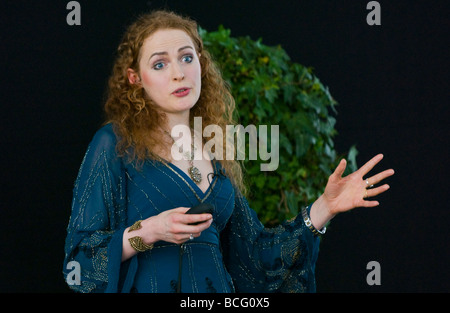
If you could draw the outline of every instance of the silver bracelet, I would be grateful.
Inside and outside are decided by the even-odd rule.
[[[312,223],[312,222],[307,212],[307,207],[304,207],[302,210],[302,214],[303,220],[305,224],[312,232],[316,236],[325,234],[326,230],[326,229],[325,225],[321,230],[316,229]]]

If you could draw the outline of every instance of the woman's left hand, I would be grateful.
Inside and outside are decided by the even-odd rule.
[[[376,196],[386,191],[390,188],[388,184],[380,185],[382,186],[371,188],[375,185],[378,184],[386,178],[394,174],[394,169],[389,169],[365,179],[364,177],[369,172],[383,159],[383,155],[379,154],[363,165],[360,169],[345,177],[342,177],[346,167],[346,161],[342,160],[336,169],[334,173],[330,176],[323,195],[324,199],[328,206],[330,214],[335,214],[347,211],[357,207],[373,207],[379,205],[379,201],[369,200],[365,199]]]
[[[393,169],[383,171],[368,178],[364,178],[383,158],[383,154],[378,154],[365,164],[359,169],[348,176],[342,177],[346,167],[346,162],[343,158],[334,172],[329,178],[323,194],[315,203],[311,211],[311,219],[316,228],[320,228],[338,213],[345,212],[357,207],[374,207],[380,204],[374,200],[366,200],[385,192],[390,188],[388,184],[384,184],[378,187],[373,187],[381,182],[386,178],[395,174]]]

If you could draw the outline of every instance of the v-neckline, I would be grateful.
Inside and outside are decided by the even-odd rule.
[[[209,185],[205,192],[193,181],[191,177],[180,168],[174,164],[160,157],[160,162],[168,168],[174,173],[189,187],[196,197],[200,202],[204,202],[208,197],[217,181],[217,170],[215,162],[211,162],[213,169],[213,179]]]

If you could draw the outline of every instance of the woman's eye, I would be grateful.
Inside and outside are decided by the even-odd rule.
[[[187,63],[191,63],[193,60],[193,56],[191,55],[186,55],[182,57],[182,61]]]
[[[153,69],[157,70],[161,70],[164,66],[164,63],[162,62],[157,62],[159,63],[155,63],[153,66]]]

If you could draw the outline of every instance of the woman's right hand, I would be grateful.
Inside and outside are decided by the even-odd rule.
[[[122,261],[125,261],[137,253],[131,246],[128,239],[137,236],[141,237],[145,244],[150,245],[158,241],[162,241],[171,242],[177,244],[181,244],[189,240],[191,236],[195,238],[200,236],[202,231],[203,231],[210,227],[213,220],[212,215],[208,213],[198,214],[184,214],[191,208],[183,207],[177,208],[165,211],[155,216],[153,216],[141,221],[141,228],[133,231],[129,232],[129,227],[124,230],[123,238]],[[196,225],[189,225],[194,223],[200,223]]]
[[[203,231],[210,227],[213,220],[212,215],[208,213],[198,214],[184,214],[191,208],[183,207],[177,208],[165,211],[155,216],[153,216],[141,222],[142,228],[142,238],[145,243],[150,244],[159,241],[163,241],[181,244],[189,240],[191,235],[195,238],[200,236],[202,231]],[[194,223],[200,223],[196,225],[189,225]]]

